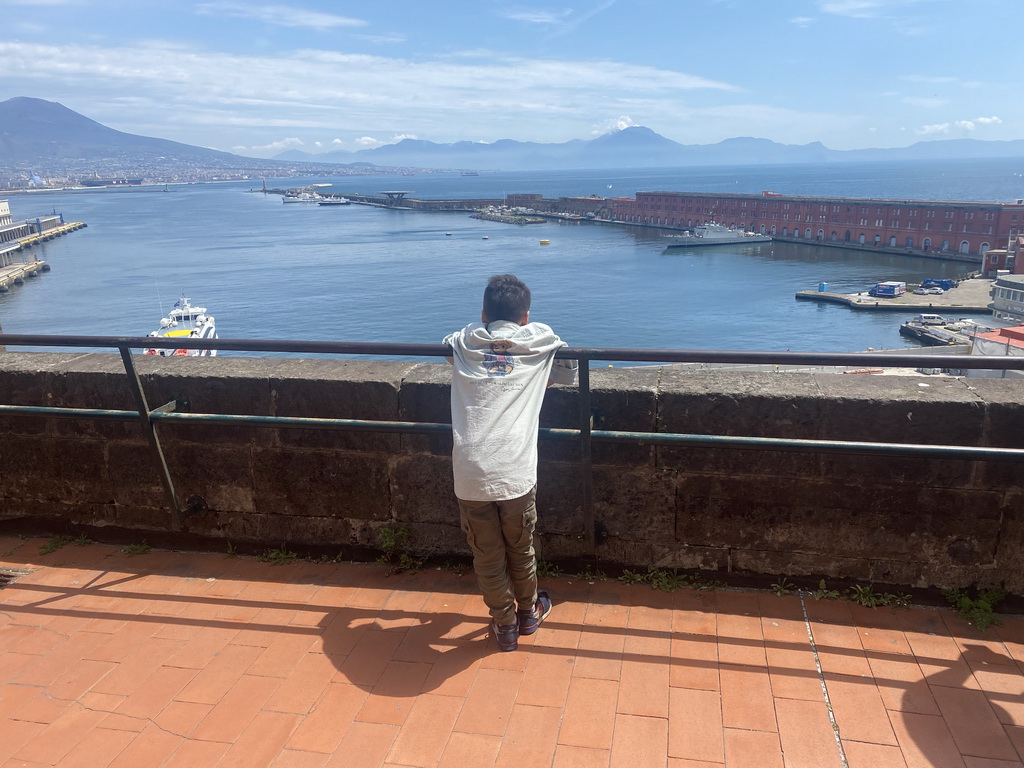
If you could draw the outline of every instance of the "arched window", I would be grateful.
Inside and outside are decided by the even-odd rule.
[[[905,240],[905,247],[909,248],[913,248],[914,244],[914,240],[912,236],[908,236]]]
[[[989,243],[986,242],[981,244],[979,248],[979,255],[983,255],[989,251],[991,247]]]
[[[873,237],[873,241],[876,246],[880,244],[881,240],[881,236],[877,234]]]
[[[922,247],[925,249],[923,250],[927,250],[931,247],[932,243],[931,238],[925,238],[922,242]]]
[[[811,230],[810,228],[806,228],[805,231],[805,236],[806,238],[810,238],[811,236]]]
[[[824,231],[820,229],[819,229],[817,233],[817,240],[821,241],[822,240],[824,239]]]
[[[866,238],[865,234],[861,233],[859,236],[858,241],[861,244],[865,244]]]
[[[965,240],[960,242],[959,251],[961,254],[965,254],[969,253],[970,245],[968,241]]]
[[[850,230],[846,230],[844,236],[844,241],[846,242],[850,242],[851,240],[851,232]]]
[[[941,250],[944,251],[948,251],[949,249],[949,240],[943,240],[941,246]]]
[[[781,235],[784,237],[788,236],[788,227],[783,227]]]
[[[897,239],[895,235],[889,237],[889,247],[895,247],[897,242]]]
[[[772,236],[776,235],[776,226],[774,225],[772,225],[770,232]]]

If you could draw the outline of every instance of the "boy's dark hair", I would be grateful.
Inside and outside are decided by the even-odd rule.
[[[517,322],[529,311],[531,302],[531,294],[529,288],[513,274],[504,274],[491,277],[484,292],[483,309],[488,321],[492,322],[502,320]]]

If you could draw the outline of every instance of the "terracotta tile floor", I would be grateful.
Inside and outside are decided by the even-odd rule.
[[[848,603],[729,591],[663,593],[641,586],[563,578],[546,583],[556,602],[551,618],[514,653],[497,653],[473,577],[437,571],[391,576],[373,565],[292,563],[275,567],[250,558],[158,551],[130,558],[114,546],[72,544],[46,556],[38,554],[45,541],[0,537],[0,569],[26,571],[0,590],[0,766],[322,768],[329,766],[627,768],[769,768],[1020,767],[1024,756],[1024,617],[1005,617],[1003,626],[979,634],[947,611],[864,609]]]

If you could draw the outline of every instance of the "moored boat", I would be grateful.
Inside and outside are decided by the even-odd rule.
[[[320,206],[335,206],[350,205],[351,201],[349,199],[342,197],[331,197],[327,198],[322,198],[317,201]]]
[[[927,346],[940,346],[963,345],[971,344],[974,336],[979,333],[990,332],[992,328],[978,323],[969,318],[961,318],[957,320],[948,320],[937,315],[926,314],[917,316],[911,320],[901,324],[899,331],[900,335],[917,340],[921,344]]]
[[[664,237],[667,248],[695,247],[715,245],[742,245],[768,242],[772,240],[771,236],[737,229],[732,229],[713,222],[695,227],[692,233],[685,233],[681,235],[668,235]]]
[[[192,307],[189,297],[181,297],[166,317],[161,318],[158,329],[149,333],[147,337],[158,338],[185,339],[217,339],[215,318],[208,314],[205,307]],[[145,348],[142,354],[160,356],[216,356],[217,351],[212,349],[156,348]]]

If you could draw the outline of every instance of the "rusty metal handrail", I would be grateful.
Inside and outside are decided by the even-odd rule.
[[[562,348],[555,357],[579,360],[579,429],[540,429],[541,438],[579,442],[583,485],[584,535],[592,553],[596,547],[591,448],[593,441],[637,444],[922,457],[943,459],[1024,461],[1024,449],[790,439],[732,436],[592,430],[590,372],[590,361],[623,361],[673,363],[691,362],[782,365],[919,367],[969,369],[1024,370],[1024,357],[1001,357],[860,353],[831,353],[591,348]],[[443,345],[304,341],[215,339],[170,339],[155,337],[17,335],[0,335],[0,343],[12,346],[118,349],[138,411],[0,405],[0,415],[12,415],[124,421],[139,421],[156,459],[169,503],[180,524],[191,511],[180,504],[160,445],[157,425],[178,423],[426,434],[450,434],[451,424],[219,414],[181,413],[174,402],[150,409],[130,350],[139,348],[178,349],[429,357],[450,356],[450,349]]]

